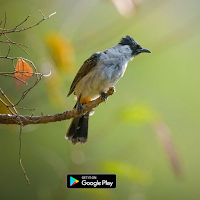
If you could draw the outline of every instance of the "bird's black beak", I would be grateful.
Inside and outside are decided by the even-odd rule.
[[[138,49],[139,54],[140,53],[144,53],[142,52],[147,53],[151,53],[151,51],[147,49],[143,48],[142,49]]]

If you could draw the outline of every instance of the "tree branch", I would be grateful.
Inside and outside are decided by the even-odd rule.
[[[8,45],[8,50],[6,55],[4,56],[0,55],[0,59],[7,59],[11,60],[14,71],[15,72],[0,72],[0,75],[11,77],[12,77],[23,83],[27,84],[27,82],[22,78],[20,78],[15,74],[21,74],[23,78],[23,73],[25,75],[29,73],[29,71],[26,72],[20,69],[19,71],[16,70],[17,66],[15,68],[15,60],[19,60],[20,59],[23,61],[29,62],[32,66],[34,68],[34,72],[33,73],[31,69],[31,75],[35,75],[36,76],[36,80],[34,84],[29,88],[24,91],[20,99],[17,103],[13,104],[11,101],[3,91],[0,87],[0,93],[3,97],[6,100],[4,100],[0,98],[0,102],[5,106],[6,106],[9,111],[11,115],[0,115],[3,124],[18,124],[20,128],[19,139],[19,163],[25,177],[29,185],[31,183],[30,182],[25,170],[22,164],[22,158],[21,154],[22,142],[21,137],[22,139],[22,127],[32,122],[32,124],[38,121],[39,123],[40,119],[35,120],[31,118],[29,117],[31,116],[22,116],[18,114],[17,108],[20,109],[26,109],[24,108],[20,108],[16,107],[20,102],[31,90],[33,88],[39,83],[43,76],[44,77],[49,75],[43,75],[42,73],[38,73],[36,67],[32,61],[21,57],[11,57],[9,56],[11,49],[12,45],[15,45],[22,50],[28,55],[28,53],[24,48],[24,47],[29,48],[26,45],[12,41],[7,35],[11,33],[13,33],[25,31],[34,27],[38,25],[45,20],[56,14],[56,12],[55,12],[51,14],[47,17],[41,12],[43,11],[39,11],[42,16],[42,19],[38,22],[30,26],[23,28],[18,28],[20,27],[29,19],[30,15],[29,15],[20,23],[13,28],[12,29],[8,29],[6,28],[7,18],[7,13],[5,12],[4,24],[2,19],[0,22],[0,27],[1,25],[4,27],[0,28],[0,36],[4,37],[4,39],[0,41],[1,45],[2,44],[4,43]]]
[[[72,110],[63,112],[64,113],[58,113],[53,115],[35,116],[30,116],[16,115],[4,114],[0,114],[0,123],[3,124],[15,124],[19,125],[23,124],[23,126],[25,126],[29,124],[45,124],[47,123],[61,121],[77,117],[78,116],[92,110],[92,109],[96,107],[101,103],[105,101],[100,97],[88,103],[83,105],[83,107],[84,113],[79,113],[77,109],[76,108]],[[108,98],[110,96],[115,93],[115,91],[114,87],[110,87],[106,94]]]
[[[0,28],[1,32],[2,31],[0,35],[1,36],[2,34],[6,34],[15,32],[19,32],[27,30],[32,28],[38,25],[45,20],[49,19],[51,17],[57,13],[55,12],[51,14],[47,17],[45,17],[45,16],[40,9],[39,11],[42,16],[42,19],[38,22],[35,24],[25,28],[17,29],[19,27],[24,23],[27,21],[30,16],[31,15],[27,16],[27,18],[26,19],[16,26],[14,28],[10,29],[5,29],[6,22],[7,18],[7,15],[5,11],[5,17],[4,24],[3,28]]]

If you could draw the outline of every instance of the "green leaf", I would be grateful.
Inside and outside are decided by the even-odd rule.
[[[150,182],[151,182],[151,177],[150,173],[141,169],[137,168],[132,165],[131,164],[118,161],[114,160],[110,160],[108,161],[104,161],[101,166],[102,170],[103,171],[107,173],[113,173],[117,175],[117,177],[122,177],[120,178],[125,179],[132,182],[137,182],[141,183],[146,184]]]
[[[136,104],[138,105],[131,106],[124,108],[122,112],[120,114],[122,121],[124,121],[126,123],[133,124],[150,123],[157,121],[158,118],[158,114],[150,107],[144,104]]]

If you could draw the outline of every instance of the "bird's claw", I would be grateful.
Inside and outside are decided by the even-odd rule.
[[[77,108],[78,113],[80,114],[84,113],[84,111],[83,106],[80,102],[79,100],[77,103],[76,109]]]
[[[105,92],[101,92],[100,95],[101,98],[106,104],[107,100],[107,94]]]
[[[116,91],[115,87],[114,86],[110,86],[112,87],[109,87],[108,94],[111,95],[115,93]]]

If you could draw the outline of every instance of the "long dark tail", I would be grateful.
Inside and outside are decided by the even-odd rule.
[[[84,115],[77,117],[73,119],[68,130],[66,134],[66,139],[70,140],[73,144],[81,143],[85,143],[87,141],[88,133],[88,128],[89,116],[89,112]]]

